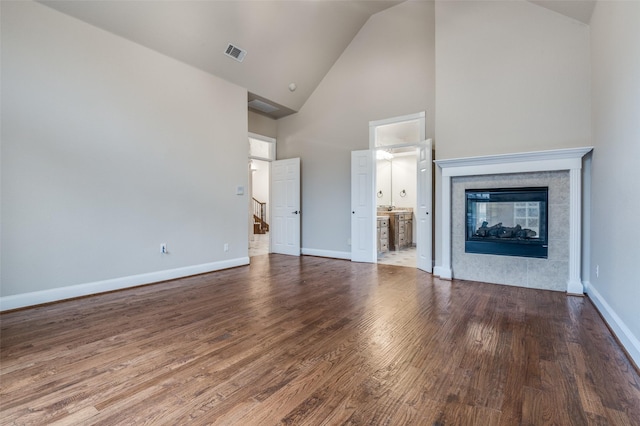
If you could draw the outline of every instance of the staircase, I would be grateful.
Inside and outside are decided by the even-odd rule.
[[[269,225],[266,221],[266,202],[261,202],[252,197],[253,213],[253,230],[254,234],[264,234],[269,232]]]

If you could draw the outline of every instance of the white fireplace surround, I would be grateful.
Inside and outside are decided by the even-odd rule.
[[[436,160],[434,161],[442,171],[441,188],[441,215],[442,221],[440,239],[442,255],[440,265],[434,266],[434,275],[450,280],[453,276],[451,262],[451,178],[461,176],[492,175],[533,172],[556,171],[569,171],[570,189],[569,258],[569,276],[567,282],[567,294],[584,294],[584,287],[581,280],[582,216],[582,160],[585,155],[592,151],[593,147],[576,148],[464,158]]]

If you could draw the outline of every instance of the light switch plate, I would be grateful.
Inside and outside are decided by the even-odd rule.
[[[237,186],[236,191],[236,195],[244,195],[244,186]]]

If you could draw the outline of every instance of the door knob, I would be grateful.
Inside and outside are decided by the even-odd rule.
[[[293,214],[297,214],[301,213],[297,210],[293,212],[291,213]]]

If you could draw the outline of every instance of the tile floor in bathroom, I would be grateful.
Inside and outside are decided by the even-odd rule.
[[[389,265],[410,267],[417,268],[417,255],[415,246],[410,248],[397,251],[390,251],[385,253],[379,254],[378,259],[378,264],[385,264]]]

